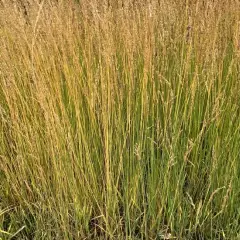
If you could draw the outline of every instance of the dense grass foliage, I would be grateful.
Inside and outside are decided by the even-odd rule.
[[[235,240],[240,239],[240,54],[240,2],[232,0],[223,1],[131,0],[98,0],[60,1],[41,0],[12,1],[0,1],[0,239],[51,240],[104,239],[130,240],[151,239],[182,239],[189,240],[228,239]]]

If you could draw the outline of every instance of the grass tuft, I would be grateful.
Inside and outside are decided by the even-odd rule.
[[[0,199],[0,239],[62,239],[66,240],[85,239],[184,239],[188,240],[227,239],[236,240],[240,238],[240,178],[240,110],[239,77],[240,41],[240,4],[235,1],[222,2],[193,0],[189,1],[143,0],[82,1],[31,0],[13,1],[0,1]]]

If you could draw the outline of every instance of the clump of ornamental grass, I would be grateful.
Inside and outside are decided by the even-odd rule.
[[[239,69],[240,45],[240,5],[234,1],[170,1],[162,0],[136,1],[130,0],[94,1],[52,1],[51,0],[0,1],[0,184],[0,239],[133,239],[240,239],[240,191],[239,187],[240,181],[240,93]]]

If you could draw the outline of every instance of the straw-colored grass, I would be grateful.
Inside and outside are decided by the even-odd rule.
[[[162,0],[68,0],[25,0],[20,1],[2,0],[0,4],[0,239],[52,240],[103,239],[131,240],[150,239],[209,240],[240,239],[240,50],[240,1]]]

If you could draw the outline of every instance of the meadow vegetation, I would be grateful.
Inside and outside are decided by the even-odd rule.
[[[201,240],[236,240],[240,239],[240,45],[240,2],[235,0],[218,1],[184,0],[41,0],[1,0],[0,5],[0,239],[47,240],[110,239],[125,240],[156,239]]]

